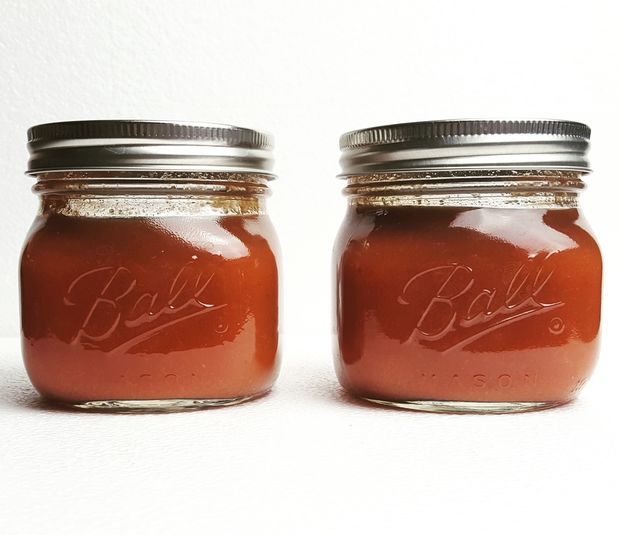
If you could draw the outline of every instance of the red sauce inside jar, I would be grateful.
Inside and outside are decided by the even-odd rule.
[[[278,269],[274,253],[275,235],[266,216],[181,216],[153,218],[77,217],[54,214],[36,219],[24,249],[21,268],[23,351],[28,374],[38,391],[48,398],[69,402],[89,400],[204,399],[230,399],[256,395],[270,389],[278,371]]]
[[[343,386],[358,396],[377,400],[400,401],[431,400],[489,402],[565,402],[575,397],[591,373],[597,357],[600,316],[601,264],[599,249],[576,209],[402,207],[351,207],[336,244],[338,349],[336,357],[337,374]]]

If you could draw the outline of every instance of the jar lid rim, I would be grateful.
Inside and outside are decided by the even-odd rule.
[[[177,121],[124,120],[89,120],[46,123],[33,126],[27,132],[29,157],[27,174],[38,174],[44,172],[98,169],[125,170],[196,170],[210,172],[230,172],[269,173],[273,167],[273,137],[268,133],[252,129],[226,124]]]
[[[551,120],[468,119],[464,120],[445,120],[402,123],[365,128],[344,133],[340,138],[342,176],[367,173],[415,170],[458,169],[563,169],[590,171],[587,156],[591,131],[586,124],[573,121]]]

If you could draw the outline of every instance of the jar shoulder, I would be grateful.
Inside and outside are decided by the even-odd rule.
[[[70,256],[109,255],[133,258],[142,263],[153,257],[195,254],[228,260],[255,259],[259,257],[265,261],[275,262],[279,254],[279,245],[274,228],[268,215],[236,216],[183,216],[140,218],[95,218],[71,217],[59,215],[43,216],[39,215],[34,221],[27,236],[22,253],[22,264],[32,257],[44,257],[50,260]]]
[[[396,209],[363,210],[349,209],[337,235],[334,252],[337,257],[344,254],[392,255],[410,255],[413,246],[419,254],[425,251],[430,255],[448,253],[452,256],[475,254],[494,254],[498,251],[517,252],[527,255],[568,251],[584,253],[600,260],[600,251],[595,238],[583,214],[577,209],[559,209],[461,208],[435,208],[401,207]]]

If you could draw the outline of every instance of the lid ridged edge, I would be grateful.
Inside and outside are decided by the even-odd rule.
[[[416,140],[428,140],[456,136],[499,135],[524,134],[529,135],[543,135],[565,137],[575,137],[589,139],[591,132],[590,128],[585,124],[571,121],[551,120],[447,120],[445,121],[431,121],[397,124],[366,128],[345,133],[340,138],[340,148],[344,150],[373,145],[380,145],[396,143],[405,143]]]
[[[32,143],[76,139],[142,139],[163,139],[208,142],[216,144],[251,147],[269,149],[273,148],[273,137],[269,134],[246,128],[221,124],[128,120],[94,120],[92,121],[76,121],[49,123],[34,126],[28,129],[27,135],[28,143]]]
[[[30,128],[27,132],[29,156],[27,174],[34,175],[46,172],[85,171],[94,170],[139,171],[176,171],[238,173],[260,173],[272,176],[273,160],[273,137],[269,134],[251,129],[225,124],[166,121],[120,120],[88,120],[40,124]]]

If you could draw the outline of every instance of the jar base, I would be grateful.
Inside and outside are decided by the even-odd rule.
[[[191,411],[235,405],[261,397],[267,394],[268,390],[253,395],[219,399],[194,399],[188,398],[166,399],[106,400],[99,400],[76,402],[67,402],[51,401],[58,406],[82,411],[97,412],[124,413],[150,413],[173,412]]]
[[[521,402],[502,402],[446,401],[434,400],[396,401],[382,400],[363,397],[364,400],[381,405],[407,409],[416,411],[442,413],[465,414],[499,414],[528,412],[549,409],[563,405],[571,400],[561,401]]]

